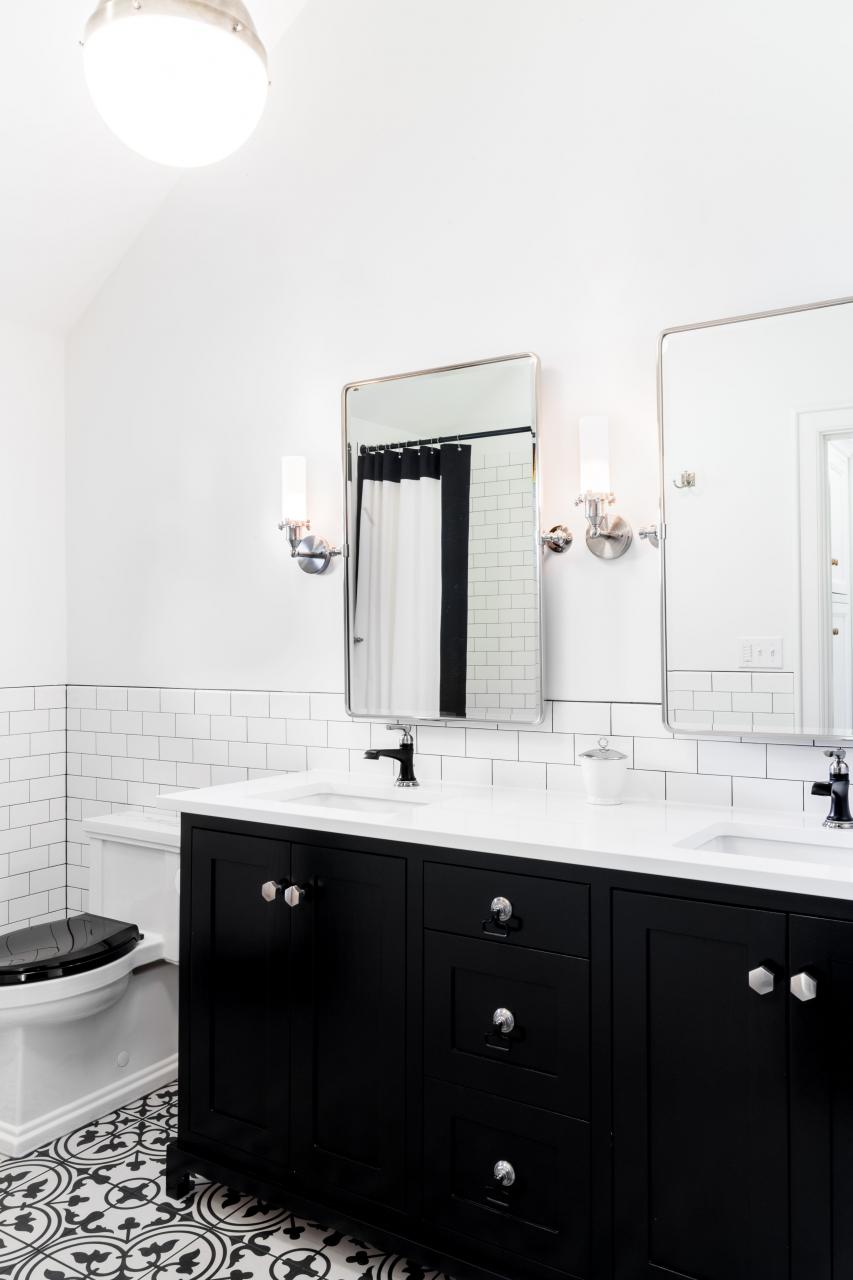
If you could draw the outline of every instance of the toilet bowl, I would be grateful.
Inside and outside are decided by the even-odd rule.
[[[19,1157],[72,1129],[134,1100],[174,1078],[177,1070],[177,994],[179,830],[172,815],[155,816],[133,813],[87,820],[83,825],[90,842],[90,911],[0,935],[0,1154]]]

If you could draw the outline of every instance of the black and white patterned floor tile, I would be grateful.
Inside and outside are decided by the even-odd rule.
[[[290,1212],[218,1185],[200,1182],[191,1195],[179,1203],[166,1196],[164,1182],[165,1154],[175,1123],[175,1086],[168,1086],[63,1137],[30,1156],[0,1161],[0,1280],[448,1280],[396,1255],[389,1255],[322,1225],[297,1218]]]

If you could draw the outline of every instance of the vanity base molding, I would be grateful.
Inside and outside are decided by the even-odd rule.
[[[185,814],[182,821],[181,1030],[178,1137],[168,1151],[167,1190],[185,1195],[194,1173],[248,1192],[463,1280],[627,1280],[677,1275],[687,1280],[831,1280],[853,1273],[853,1225],[847,1229],[853,1184],[853,1095],[853,902],[350,836]]]

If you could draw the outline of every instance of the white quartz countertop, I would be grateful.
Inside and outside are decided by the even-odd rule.
[[[538,790],[428,784],[410,791],[354,774],[322,770],[291,774],[159,796],[158,805],[173,811],[444,848],[530,858],[570,866],[606,868],[853,900],[853,831],[826,830],[816,815],[703,807],[684,804],[636,801],[616,806],[590,806],[582,796]]]

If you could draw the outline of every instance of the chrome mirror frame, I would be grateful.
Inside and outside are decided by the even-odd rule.
[[[665,341],[670,335],[842,306],[853,304],[853,295],[806,304],[732,316],[714,320],[667,327],[659,333],[657,348],[657,398],[659,477],[659,505],[660,509],[659,534],[661,544],[660,585],[661,659],[661,689],[663,726],[672,732],[684,736],[732,737],[730,731],[709,729],[693,735],[683,727],[670,724],[669,707],[669,689],[667,655],[667,583],[666,579],[667,543],[667,503],[665,433],[663,398],[663,358]],[[735,736],[748,740],[764,741],[775,736],[800,737],[807,741],[813,741],[814,735],[800,730],[794,730],[781,735],[741,731]],[[692,488],[697,482],[693,472],[682,472],[680,482],[672,481],[676,488]]]
[[[527,351],[507,355],[428,368],[397,374],[348,382],[341,390],[342,517],[344,530],[342,549],[344,567],[343,588],[345,654],[345,710],[354,721],[379,722],[389,719],[409,725],[457,726],[476,728],[495,728],[500,725],[510,728],[531,728],[543,723],[545,712],[544,701],[545,650],[542,577],[543,543],[540,536],[541,519],[540,374],[541,364],[537,354]],[[428,720],[395,711],[391,717],[353,712],[351,705],[350,657],[351,651],[351,612],[353,601],[351,580],[350,513],[349,509],[350,463],[347,435],[347,403],[349,394],[364,387],[509,362],[515,360],[532,361],[534,383],[532,437],[534,490],[532,542],[535,552],[540,674],[539,703],[535,716],[524,720],[508,720],[463,718]]]

